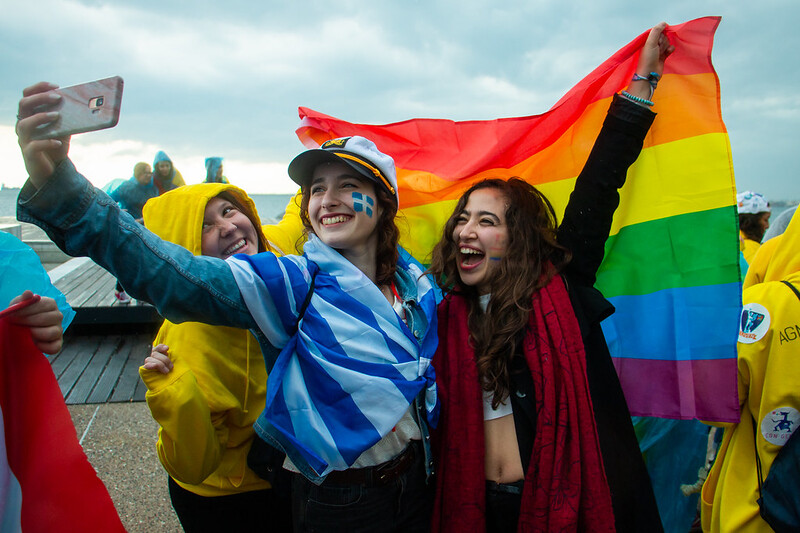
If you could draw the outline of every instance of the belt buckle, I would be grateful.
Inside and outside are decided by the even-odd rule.
[[[392,460],[377,467],[374,471],[376,475],[375,481],[382,484],[392,480],[394,478],[402,471],[401,469],[413,458],[412,454],[414,453],[413,444],[413,440],[404,451],[399,456]]]

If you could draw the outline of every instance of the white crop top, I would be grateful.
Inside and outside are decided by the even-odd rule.
[[[484,419],[485,421],[500,418],[514,413],[509,397],[498,405],[497,409],[492,409],[492,403],[493,393],[488,391],[483,391],[483,407]],[[485,312],[491,297],[491,294],[487,294],[479,296],[479,303],[483,311]]]

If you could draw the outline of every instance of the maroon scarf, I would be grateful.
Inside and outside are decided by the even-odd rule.
[[[614,531],[614,518],[610,493],[604,472],[586,374],[584,349],[579,328],[564,282],[560,276],[555,276],[549,284],[535,294],[524,345],[524,354],[534,380],[536,407],[538,413],[532,459],[524,483],[518,531]],[[465,298],[451,293],[438,307],[439,346],[433,361],[442,402],[442,412],[436,436],[437,484],[432,530],[446,532],[485,531],[485,512],[484,431],[482,401],[474,352],[468,341],[468,303]]]

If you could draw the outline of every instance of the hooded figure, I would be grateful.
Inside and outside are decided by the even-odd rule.
[[[126,210],[136,219],[140,221],[142,217],[142,211],[143,207],[148,200],[157,196],[159,192],[157,188],[153,183],[150,165],[144,162],[139,162],[134,167],[133,176],[110,193],[111,198],[119,203],[120,207]]]
[[[763,195],[750,191],[745,191],[737,194],[737,205],[740,230],[740,249],[746,262],[749,264],[760,246],[765,233],[770,226],[769,221],[771,210],[769,203]]]
[[[796,357],[800,351],[800,296],[793,289],[800,290],[800,218],[796,213],[782,237],[772,239],[759,250],[753,265],[758,270],[748,277],[743,295],[743,307],[739,328],[738,355],[738,396],[742,407],[740,423],[727,425],[716,460],[702,489],[702,509],[703,531],[731,531],[744,532],[771,531],[770,527],[760,517],[758,504],[759,488],[756,453],[760,459],[763,479],[767,476],[777,454],[800,423],[800,366]]]
[[[210,157],[205,159],[206,174],[205,183],[230,183],[223,174],[223,166],[222,164],[223,158],[219,157]]]
[[[173,368],[166,374],[140,366],[140,375],[147,387],[146,400],[154,418],[159,424],[157,451],[159,459],[170,476],[170,494],[178,516],[187,531],[209,524],[204,512],[215,513],[219,496],[240,498],[243,509],[252,508],[253,513],[243,512],[234,517],[219,513],[233,530],[239,530],[235,520],[252,520],[247,517],[267,511],[275,520],[288,519],[289,504],[278,503],[269,483],[256,475],[247,465],[246,459],[255,434],[252,426],[265,407],[267,374],[259,343],[248,330],[189,322],[177,324],[165,320],[152,345],[167,344]],[[253,202],[244,191],[234,186],[222,184],[200,184],[181,187],[169,192],[147,204],[144,215],[146,227],[164,239],[183,246],[196,255],[221,255],[204,250],[204,246],[213,249],[205,238],[208,229],[206,208],[213,199],[221,198],[233,204],[249,221],[258,242],[240,247],[253,251],[276,250],[277,246],[267,241],[265,229],[283,243],[296,242],[303,228],[290,204],[287,215],[280,224],[263,228]],[[248,225],[241,216],[235,222],[240,226]],[[216,249],[233,248],[226,241]],[[186,506],[187,499],[195,504]]]
[[[164,151],[158,151],[154,159],[153,166],[153,179],[154,183],[158,188],[160,194],[176,188],[186,184],[180,172],[175,169],[173,162]]]

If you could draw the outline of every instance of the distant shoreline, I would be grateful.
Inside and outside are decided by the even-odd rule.
[[[283,213],[288,202],[295,195],[291,194],[251,194],[249,195],[256,205],[260,218],[265,219],[265,223],[269,223],[280,217]],[[0,189],[0,217],[16,217],[16,201],[21,188],[16,188],[5,187]]]

